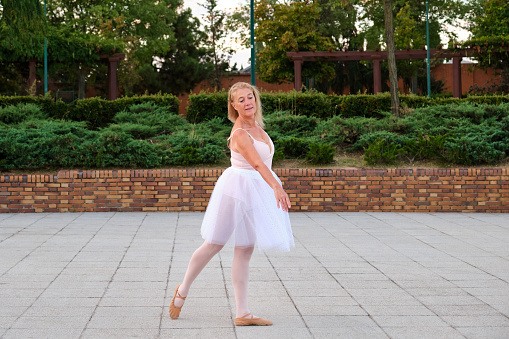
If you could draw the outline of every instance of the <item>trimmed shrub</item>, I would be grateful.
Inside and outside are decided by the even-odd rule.
[[[216,118],[225,123],[228,121],[227,114],[227,101],[228,93],[224,91],[212,93],[200,92],[200,94],[191,94],[188,99],[188,106],[186,112],[186,117],[189,122],[194,123],[198,123]]]
[[[266,130],[273,138],[277,138],[277,136],[294,136],[298,137],[311,136],[316,127],[318,122],[318,119],[305,116],[293,115],[282,113],[284,114],[274,114],[270,116],[266,119]]]
[[[373,95],[327,95],[313,91],[303,92],[289,91],[291,92],[267,93],[261,93],[264,116],[268,116],[275,112],[282,111],[288,111],[293,115],[300,115],[325,119],[335,116],[350,117],[384,118],[387,112],[391,111],[390,93],[384,93]],[[226,123],[227,119],[227,95],[226,90],[214,93],[206,93],[194,94],[189,97],[189,103],[186,116],[190,122],[197,123],[217,117]],[[497,105],[509,103],[509,95],[489,96],[470,96],[466,98],[453,98],[439,97],[429,98],[424,96],[408,95],[400,95],[401,105],[410,109],[433,106],[467,103],[474,104],[484,104]]]
[[[333,147],[327,144],[321,144],[313,142],[309,145],[309,150],[306,156],[306,160],[313,164],[328,164],[334,162],[334,157],[335,151]]]
[[[15,106],[22,104],[34,104],[40,107],[44,115],[48,117],[58,118],[62,118],[67,112],[69,108],[67,104],[61,101],[53,101],[50,97],[46,96],[30,97],[32,96],[13,96],[15,97],[0,96],[0,107]]]
[[[164,107],[170,112],[177,114],[179,107],[179,101],[175,96],[168,94],[162,95],[139,96],[119,98],[113,101],[109,101],[101,98],[94,98],[79,100],[76,102],[75,106],[70,108],[69,112],[64,116],[62,118],[78,121],[84,121],[88,122],[91,129],[96,129],[101,127],[105,127],[112,122],[117,113],[123,111],[130,106],[143,103],[152,102],[157,106]]]
[[[309,150],[310,142],[309,140],[303,138],[289,137],[285,137],[275,141],[275,148],[279,150],[283,153],[286,158],[299,158],[305,156]]]
[[[45,119],[47,116],[41,109],[38,105],[31,103],[20,103],[15,106],[13,105],[2,107],[0,107],[0,122],[1,122],[7,125],[20,123],[20,122],[31,119]]]

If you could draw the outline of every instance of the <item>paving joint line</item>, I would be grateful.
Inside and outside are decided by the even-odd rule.
[[[279,281],[283,287],[294,307],[297,311],[302,321],[305,325],[308,332],[311,336],[312,338],[316,338],[315,337],[304,318],[301,312],[297,306],[294,300],[291,296],[283,281],[279,275],[275,267],[270,259],[266,253],[264,253],[267,259],[275,273]]]
[[[79,338],[82,338],[89,325],[95,314],[100,304],[108,290],[124,259],[139,231],[142,226],[144,221],[148,217],[146,212],[138,227],[132,237],[130,242],[118,264],[116,269],[106,287],[102,295],[96,305],[93,312],[85,326],[80,334]],[[114,216],[120,212],[115,212],[108,220],[109,222]],[[107,224],[107,221],[101,228]],[[97,234],[100,230],[95,233]]]
[[[41,296],[55,281],[69,265],[81,252],[87,245],[93,239],[97,233],[107,222],[107,220],[101,227],[87,242],[73,257],[61,270],[49,284],[43,290],[36,298],[16,319],[11,325],[8,330],[12,329],[12,324],[16,323],[40,298]],[[82,213],[76,216],[73,220],[68,223],[61,229],[45,241],[39,245],[36,249],[34,249],[31,253],[62,231],[67,227],[74,221],[83,215]],[[20,262],[25,259],[28,255],[23,258]],[[110,217],[108,221],[112,218]],[[3,334],[7,333],[7,331]]]
[[[24,260],[34,252],[59,233],[63,231],[69,224],[67,224],[64,226],[59,230],[55,233],[53,234],[33,249],[26,255],[10,268],[0,275],[0,277],[2,277]],[[35,222],[15,233],[16,234],[27,228],[35,223]],[[81,216],[81,214],[75,217],[71,222],[71,223],[75,220]],[[37,222],[47,217],[47,215],[43,218],[41,218],[36,221]]]
[[[339,281],[329,270],[329,269],[322,264],[320,260],[317,259],[315,255],[310,252],[306,247],[306,246],[301,243],[306,250],[326,271],[334,280],[357,304],[367,315],[382,331],[388,338],[392,338],[385,330],[372,316],[362,305]],[[319,223],[312,219],[306,212],[306,216],[313,222],[320,226],[321,228],[335,239],[337,240],[347,248],[368,263],[385,276],[380,270],[372,265],[370,261],[367,260],[360,255],[339,239]],[[357,226],[347,220],[345,220],[342,216],[338,215],[342,219],[357,227]],[[361,229],[364,233],[364,229]]]
[[[172,247],[169,264],[168,268],[168,272],[163,302],[163,307],[161,311],[159,326],[158,331],[158,338],[161,338],[162,323],[164,315],[164,311],[165,307],[164,306],[164,302],[169,297],[168,293],[170,277],[173,261],[175,251],[175,247],[177,235],[177,231],[179,226],[180,217],[180,213],[181,212],[177,213],[177,218],[174,231]]]
[[[0,244],[6,240],[7,240],[23,231],[29,227],[33,225],[41,220],[42,220],[48,216],[50,214],[45,214],[45,215],[28,225],[14,233],[9,236],[8,237],[1,240],[0,239]],[[0,221],[2,221],[6,220],[10,218],[14,218],[11,216],[9,217]],[[22,260],[25,258],[21,259]]]
[[[219,258],[219,262],[220,264],[224,287],[227,300],[230,307],[231,320],[233,328],[235,338],[238,338],[238,334],[237,334],[235,322],[233,314],[233,310],[231,300],[229,296],[226,280],[223,263],[223,260],[221,256],[221,250],[218,254]]]

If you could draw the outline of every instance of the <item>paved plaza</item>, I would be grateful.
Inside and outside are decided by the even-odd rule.
[[[178,320],[170,320],[168,308],[175,286],[181,281],[191,254],[201,244],[200,229],[203,213],[43,213],[39,214],[0,214],[0,338],[6,338],[281,338],[490,338],[509,338],[509,214],[347,213],[290,213],[297,247],[289,253],[254,253],[251,266],[250,308],[253,313],[274,321],[272,327],[234,327],[234,295],[230,277],[233,249],[227,247],[215,257],[194,284]]]

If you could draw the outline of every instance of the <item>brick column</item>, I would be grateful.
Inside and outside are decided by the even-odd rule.
[[[294,60],[294,74],[295,78],[294,83],[295,90],[300,91],[301,91],[302,87],[302,75],[301,77],[302,69],[302,64],[303,62],[302,57],[295,57]]]
[[[455,56],[451,59],[453,59],[453,97],[457,98],[461,98],[462,93],[461,78],[461,63],[462,57],[460,56]]]
[[[373,70],[374,90],[374,94],[376,94],[382,92],[381,68],[381,56],[377,55],[373,55],[372,57],[373,61]]]

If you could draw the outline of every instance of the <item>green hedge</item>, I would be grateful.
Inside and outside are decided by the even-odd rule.
[[[79,100],[73,105],[69,105],[61,101],[53,101],[49,96],[29,97],[25,96],[19,97],[10,97],[0,96],[0,107],[15,106],[19,104],[32,103],[38,105],[47,116],[51,118],[62,119],[76,121],[84,121],[89,124],[89,128],[94,129],[106,126],[112,122],[115,115],[130,106],[147,102],[152,102],[158,106],[165,107],[172,112],[178,114],[180,102],[174,95],[168,94],[162,95],[149,95],[143,96],[125,97],[110,101],[100,98],[92,98]]]
[[[43,112],[49,117],[56,117],[63,116],[69,111],[70,107],[65,103],[61,101],[54,101],[51,97],[47,96],[29,97],[31,96],[0,96],[0,107],[15,106],[22,104],[34,104],[40,107]]]
[[[382,118],[384,112],[391,111],[391,102],[389,92],[375,95],[327,95],[316,92],[300,92],[293,91],[284,93],[261,93],[264,116],[277,111],[289,111],[293,114],[321,118],[327,118],[335,116],[352,117],[361,116]],[[188,120],[193,123],[197,123],[217,117],[227,122],[227,94],[224,90],[216,93],[203,93],[190,95],[186,115]],[[428,98],[424,96],[408,95],[400,95],[402,107],[416,108],[440,105],[468,103],[497,105],[503,103],[509,103],[509,95],[501,96],[470,96],[462,99],[447,97]]]
[[[217,120],[211,120],[199,125],[190,124],[185,118],[172,112],[168,106],[157,106],[153,101],[130,105],[116,114],[109,125],[92,131],[88,123],[48,117],[37,104],[29,103],[20,103],[16,105],[0,107],[0,170],[33,170],[63,168],[152,168],[164,166],[216,163],[222,161],[225,157],[227,147],[226,140],[230,128]]]
[[[130,106],[147,102],[152,102],[158,106],[165,107],[172,111],[173,113],[178,114],[180,101],[173,95],[167,94],[160,95],[138,96],[121,98],[111,101],[99,98],[93,98],[81,100],[78,100],[75,106],[70,109],[65,116],[57,117],[58,118],[66,118],[75,121],[86,121],[90,123],[90,128],[94,129],[100,127],[104,127],[111,123],[115,115]]]

